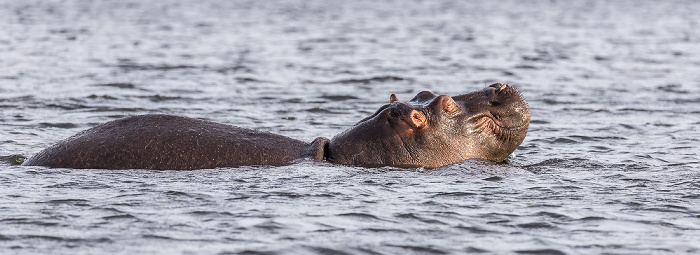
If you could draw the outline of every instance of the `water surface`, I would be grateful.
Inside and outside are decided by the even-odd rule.
[[[458,254],[466,253],[531,254],[672,254],[700,252],[700,34],[700,3],[693,1],[410,1],[72,1],[0,1],[0,170],[0,251],[4,254],[162,254],[185,253],[222,254]],[[533,111],[528,138],[504,164],[470,160],[434,170],[354,167],[303,161],[288,166],[226,168],[189,171],[108,170],[74,170],[16,166],[17,162],[60,140],[102,122],[136,114],[161,113],[188,116],[276,133],[308,141],[320,136],[332,137],[387,103],[392,92],[405,102],[423,89],[450,96],[477,90],[497,81],[519,86]]]

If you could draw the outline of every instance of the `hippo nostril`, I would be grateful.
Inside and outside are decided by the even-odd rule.
[[[508,88],[508,84],[505,84],[501,86],[502,87],[497,88],[497,92],[500,92],[507,88]]]

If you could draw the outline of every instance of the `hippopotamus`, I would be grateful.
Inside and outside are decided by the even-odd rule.
[[[494,161],[502,161],[520,145],[527,134],[531,113],[526,101],[516,88],[507,84],[495,83],[481,90],[452,97],[423,91],[407,102],[399,101],[395,94],[390,95],[389,103],[380,107],[377,111],[331,139],[320,137],[309,143],[280,135],[186,117],[157,114],[133,116],[101,124],[70,137],[40,152],[26,161],[23,165],[85,169],[164,169],[182,170],[253,165],[268,165],[275,166],[289,164],[304,158],[341,164],[369,167],[379,167],[383,166],[436,168],[468,159],[479,158]]]

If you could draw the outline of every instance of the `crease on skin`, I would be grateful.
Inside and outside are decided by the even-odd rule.
[[[404,138],[399,135],[401,134],[396,133],[399,137],[400,141],[401,140],[404,150],[406,150],[409,156],[411,157],[412,161],[412,162],[416,162],[418,160],[418,156],[413,152],[412,151],[407,144]]]
[[[401,141],[403,149],[406,151],[411,158],[413,162],[416,162],[418,158],[408,147],[406,142],[399,132],[396,129],[396,127],[394,123],[388,122],[391,128],[391,129],[394,133]],[[404,120],[399,120],[402,121]]]
[[[508,127],[504,125],[498,120],[494,116],[491,112],[485,112],[469,118],[470,121],[476,119],[478,131],[489,130],[499,137],[499,139],[503,139],[504,136],[508,142],[512,139],[513,133],[526,127],[529,123],[526,122],[516,126],[512,126]]]
[[[510,129],[503,127],[496,122],[498,121],[490,117],[485,116],[478,120],[477,129],[477,130],[481,132],[488,133],[486,132],[492,133],[500,140],[504,140],[508,141],[511,139],[503,133],[506,132]]]

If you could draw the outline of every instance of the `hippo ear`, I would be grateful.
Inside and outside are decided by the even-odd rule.
[[[426,125],[427,121],[425,114],[421,112],[416,110],[412,110],[410,114],[410,122],[411,126],[415,129],[419,129],[424,127]]]
[[[392,103],[396,101],[399,101],[397,97],[393,92],[390,97],[390,103]]]
[[[441,107],[446,113],[450,114],[456,111],[459,107],[455,101],[449,96],[445,95],[443,95],[439,97],[439,103]]]

